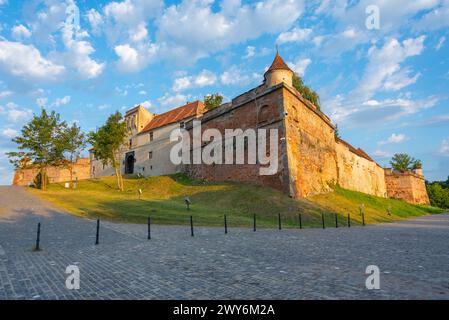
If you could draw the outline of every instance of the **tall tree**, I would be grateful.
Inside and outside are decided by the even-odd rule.
[[[405,171],[409,170],[422,168],[422,164],[420,160],[417,160],[407,154],[403,153],[398,153],[400,154],[395,154],[392,158],[390,162],[391,165],[395,170],[404,172]]]
[[[65,155],[65,160],[62,165],[69,169],[70,175],[70,185],[73,189],[73,171],[74,167],[80,156],[81,152],[85,149],[86,145],[86,138],[85,134],[81,132],[81,128],[74,123],[72,126],[67,126],[62,133],[62,137],[60,141],[60,147],[63,151]]]
[[[101,160],[104,165],[111,165],[115,170],[119,190],[123,191],[124,189],[123,180],[121,172],[121,149],[124,144],[127,134],[126,124],[123,120],[122,115],[118,111],[107,119],[106,123],[95,132],[90,132],[88,136],[88,141],[92,144],[94,156],[98,159]]]
[[[216,108],[220,106],[223,100],[223,96],[222,96],[218,93],[213,93],[215,94],[210,94],[205,96],[204,99],[205,108],[208,110],[211,110]]]
[[[320,98],[318,94],[313,90],[306,85],[304,83],[301,77],[296,73],[294,73],[293,76],[292,81],[293,87],[297,89],[301,94],[303,97],[311,102],[319,109],[321,108],[320,103]]]
[[[40,188],[44,191],[47,189],[47,168],[52,165],[59,165],[63,159],[63,150],[60,143],[64,131],[67,126],[65,122],[60,120],[60,116],[53,111],[49,113],[43,108],[40,115],[34,115],[30,122],[23,126],[21,130],[21,135],[12,139],[18,146],[19,151],[6,153],[10,159],[10,162],[14,164],[17,169],[25,164],[30,162],[34,165],[39,167],[39,172],[41,180]]]

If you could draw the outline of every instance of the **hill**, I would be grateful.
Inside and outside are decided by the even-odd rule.
[[[253,214],[257,215],[257,225],[264,227],[277,227],[279,213],[281,214],[284,227],[298,227],[299,221],[298,213],[301,213],[303,227],[321,227],[321,214],[325,215],[326,225],[335,226],[335,214],[338,214],[340,223],[345,226],[348,212],[350,213],[353,225],[361,223],[360,204],[364,204],[365,219],[366,223],[386,222],[403,218],[443,212],[436,208],[412,205],[402,201],[380,198],[338,188],[332,193],[315,196],[308,199],[295,200],[274,189],[249,184],[235,183],[208,183],[192,180],[182,175],[176,175],[142,178],[128,178],[124,180],[125,192],[119,192],[116,187],[115,177],[79,181],[76,190],[65,189],[63,183],[51,184],[47,192],[29,188],[30,191],[59,207],[79,216],[90,218],[100,218],[118,222],[145,223],[150,215],[154,223],[183,225],[189,223],[189,216],[193,216],[196,225],[223,226],[223,214],[227,214],[228,226],[252,226]],[[192,203],[188,211],[184,200],[185,196],[189,197]],[[142,190],[141,199],[138,193],[138,189]],[[391,215],[386,211],[390,208]]]

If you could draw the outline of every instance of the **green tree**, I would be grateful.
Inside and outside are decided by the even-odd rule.
[[[427,190],[429,197],[431,205],[434,206],[442,208],[449,208],[449,190],[448,188],[444,188],[439,182],[435,182],[427,185]]]
[[[390,163],[394,170],[400,171],[403,172],[408,170],[417,169],[414,167],[418,165],[422,167],[422,164],[420,160],[416,160],[412,157],[407,154],[403,153],[399,153],[394,155],[391,160]]]
[[[95,132],[90,132],[88,136],[88,141],[92,146],[94,155],[97,159],[101,160],[104,165],[111,165],[115,170],[118,188],[122,191],[124,190],[123,179],[121,172],[121,149],[127,136],[126,124],[123,120],[122,115],[118,111],[114,114],[110,115],[105,124]]]
[[[204,99],[204,103],[205,107],[207,110],[211,110],[216,108],[220,106],[223,100],[223,96],[222,96],[218,93],[213,93],[215,94],[210,94],[205,96]]]
[[[339,130],[338,124],[336,124],[334,132],[335,138],[336,139],[340,139],[341,137]]]
[[[320,98],[318,94],[313,90],[304,84],[304,83],[301,77],[296,73],[294,73],[293,76],[292,81],[293,87],[297,89],[305,99],[309,100],[312,103],[319,109],[321,108],[320,105]]]
[[[81,128],[74,123],[72,126],[67,126],[62,133],[62,137],[60,141],[60,148],[64,151],[65,158],[62,165],[68,169],[70,173],[70,185],[73,189],[73,168],[80,156],[81,152],[85,149],[86,145],[86,135],[81,132]]]
[[[412,169],[422,169],[422,161],[420,160],[416,160],[413,162]]]
[[[34,115],[30,122],[23,126],[21,130],[21,135],[12,139],[18,146],[19,151],[6,153],[17,169],[29,162],[38,167],[41,180],[41,184],[40,189],[44,191],[47,189],[47,167],[54,165],[59,165],[64,158],[63,153],[64,151],[60,143],[64,131],[66,127],[66,123],[60,120],[60,116],[53,111],[49,113],[43,108],[40,115]]]

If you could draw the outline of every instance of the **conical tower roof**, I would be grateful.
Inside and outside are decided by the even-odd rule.
[[[269,72],[275,70],[287,70],[291,71],[291,70],[281,57],[278,52],[277,52],[275,57],[271,65],[267,71],[265,72]]]

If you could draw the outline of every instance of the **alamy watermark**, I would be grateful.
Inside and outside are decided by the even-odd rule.
[[[365,25],[368,30],[379,30],[380,28],[380,8],[376,5],[370,5],[365,8],[365,12],[367,15],[367,17],[365,21]]]
[[[377,290],[380,289],[380,270],[378,266],[374,265],[369,265],[366,267],[365,274],[368,275],[368,276],[365,282],[365,285],[368,290],[373,290],[373,289]]]
[[[70,265],[66,267],[65,273],[69,275],[66,279],[65,284],[67,289],[72,290],[76,290],[80,289],[80,271],[78,266],[74,265]]]
[[[225,129],[224,136],[218,129],[212,128],[207,129],[202,132],[201,125],[201,121],[194,120],[192,130],[192,138],[187,130],[179,128],[172,131],[170,137],[170,142],[177,142],[172,148],[170,152],[170,159],[172,163],[176,165],[201,164],[211,165],[215,164],[219,165],[223,164],[230,165],[234,164],[241,165],[245,164],[254,165],[259,164],[259,175],[275,175],[278,171],[278,153],[279,138],[278,129]]]

